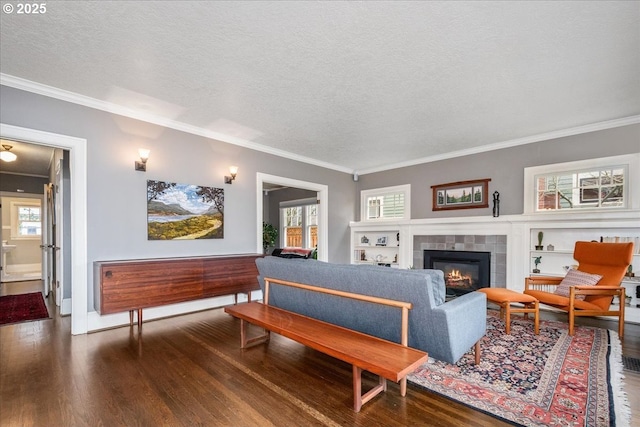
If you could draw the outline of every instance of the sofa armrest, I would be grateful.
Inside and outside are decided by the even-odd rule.
[[[486,294],[478,292],[471,292],[458,297],[433,309],[434,324],[428,326],[434,328],[440,336],[435,338],[442,346],[441,350],[450,353],[439,359],[454,363],[485,335],[487,311]]]

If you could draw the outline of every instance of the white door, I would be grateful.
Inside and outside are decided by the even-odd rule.
[[[43,205],[43,212],[42,219],[43,223],[42,230],[42,242],[40,246],[42,253],[42,270],[43,294],[47,297],[52,290],[55,292],[54,284],[55,276],[55,268],[53,251],[55,240],[55,233],[54,235],[55,223],[53,205],[53,184],[45,184],[44,188],[45,198]]]
[[[64,190],[63,179],[63,159],[60,159],[56,167],[55,175],[54,198],[53,196],[54,214],[55,230],[55,245],[54,249],[55,269],[55,282],[52,283],[55,287],[56,305],[61,306],[64,295],[63,284],[65,283],[64,278],[64,253],[68,248],[64,247],[64,227],[63,214]]]

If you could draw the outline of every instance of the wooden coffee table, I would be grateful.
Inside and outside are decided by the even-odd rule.
[[[534,326],[535,334],[539,335],[539,302],[535,297],[516,292],[505,288],[482,288],[477,291],[487,294],[487,300],[500,306],[500,312],[501,318],[505,319],[506,327],[506,334],[510,334],[510,320],[511,313],[524,313],[524,317],[527,318],[529,313],[534,314]],[[514,307],[510,305],[513,303],[521,303],[524,307]]]

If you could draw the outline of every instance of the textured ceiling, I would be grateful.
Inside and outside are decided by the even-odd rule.
[[[120,1],[116,2],[47,2],[46,14],[35,16],[1,13],[0,70],[4,77],[16,77],[120,105],[209,132],[221,140],[286,153],[348,171],[369,171],[567,129],[640,114],[640,1],[478,2],[263,2]]]
[[[3,146],[2,151],[6,145],[11,147],[10,151],[17,156],[16,160],[11,162],[0,161],[0,174],[5,173],[17,174],[43,177],[48,178],[50,169],[53,163],[54,148],[10,140],[0,139],[0,145]]]

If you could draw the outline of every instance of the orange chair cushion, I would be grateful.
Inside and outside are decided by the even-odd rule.
[[[503,288],[483,288],[478,290],[478,292],[482,292],[486,294],[489,301],[500,303],[510,302],[531,303],[537,301],[533,296],[527,295]]]
[[[633,257],[633,243],[629,242],[625,243],[576,242],[574,250],[574,259],[579,262],[578,270],[588,273],[601,275],[602,279],[598,282],[596,286],[619,286]],[[608,310],[612,300],[612,296],[587,296],[585,300],[599,307],[600,310]]]

